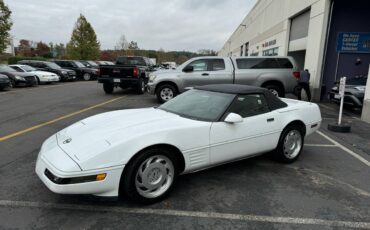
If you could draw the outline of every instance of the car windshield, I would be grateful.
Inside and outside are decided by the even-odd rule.
[[[116,63],[120,65],[146,65],[144,59],[141,57],[120,57],[118,58]]]
[[[10,67],[6,65],[0,65],[0,71],[5,72],[17,72],[17,71]]]
[[[54,63],[50,62],[51,63],[47,63],[47,66],[53,69],[60,69],[62,68],[58,65]]]
[[[98,67],[98,64],[94,63],[96,62],[91,61],[87,61],[91,66]]]
[[[76,67],[84,68],[85,66],[81,63],[77,61],[74,61],[74,63],[78,66]]]
[[[28,72],[36,71],[36,69],[30,66],[26,65],[20,67],[22,68],[22,69]]]
[[[217,121],[221,117],[235,97],[235,95],[222,93],[199,90],[190,90],[172,99],[159,107],[159,109],[179,115],[188,118],[196,120],[207,121]]]

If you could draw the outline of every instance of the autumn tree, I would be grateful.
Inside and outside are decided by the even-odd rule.
[[[67,45],[67,52],[68,56],[72,59],[95,60],[99,58],[100,52],[100,44],[98,40],[95,32],[93,28],[86,18],[81,14],[76,23],[73,31],[71,37],[71,39]]]
[[[19,44],[17,50],[17,54],[21,56],[30,57],[32,56],[31,43],[30,41],[25,39],[21,39],[19,42]]]
[[[36,46],[35,52],[36,56],[41,56],[47,58],[51,58],[50,48],[47,44],[40,41],[40,42],[37,43]]]
[[[10,19],[11,13],[11,12],[7,6],[5,4],[3,0],[0,0],[0,53],[3,53],[7,47],[10,43],[10,36],[9,32],[11,28],[12,24],[11,17]]]

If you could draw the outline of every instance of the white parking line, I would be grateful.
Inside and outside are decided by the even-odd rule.
[[[311,147],[339,147],[337,145],[325,144],[304,144],[304,146]]]
[[[128,214],[132,214],[168,216],[183,217],[206,218],[231,220],[248,221],[256,222],[275,223],[285,224],[308,225],[317,225],[335,227],[345,227],[362,229],[366,229],[370,228],[370,222],[356,222],[352,221],[330,220],[311,218],[281,217],[257,215],[232,214],[228,213],[206,212],[160,209],[134,208],[99,206],[85,205],[63,204],[46,203],[42,202],[20,201],[0,200],[0,207],[17,207],[40,208],[81,211],[98,212],[111,212]]]
[[[370,167],[370,162],[368,161],[364,158],[358,154],[349,149],[337,142],[320,131],[317,131],[318,135],[319,134],[328,140],[332,143],[340,148],[352,156],[360,161],[366,165]]]

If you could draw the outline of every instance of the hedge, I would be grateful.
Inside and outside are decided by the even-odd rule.
[[[16,64],[19,62],[17,61],[26,60],[38,60],[43,61],[48,60],[42,57],[27,57],[15,56],[13,57],[8,58],[8,62],[9,66],[11,64]]]

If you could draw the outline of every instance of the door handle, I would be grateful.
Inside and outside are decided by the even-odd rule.
[[[209,76],[209,73],[203,73],[202,76]]]
[[[267,122],[273,122],[274,120],[274,118],[271,118],[267,119]]]

